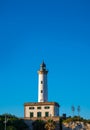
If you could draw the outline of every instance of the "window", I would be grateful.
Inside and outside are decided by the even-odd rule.
[[[43,90],[41,90],[41,93],[43,93]]]
[[[43,84],[43,81],[41,81],[41,84]]]
[[[29,109],[34,109],[34,107],[29,107]]]
[[[30,112],[30,118],[32,118],[34,114],[32,113],[34,112]]]
[[[45,117],[48,117],[49,116],[49,112],[45,112]]]
[[[37,112],[37,117],[41,117],[41,112]]]
[[[41,107],[37,107],[37,109],[41,109]]]
[[[46,109],[47,109],[51,108],[48,106],[43,107]]]

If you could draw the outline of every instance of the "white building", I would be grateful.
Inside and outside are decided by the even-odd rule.
[[[33,119],[31,118],[36,118],[51,117],[58,117],[59,115],[59,104],[55,102],[48,102],[48,90],[47,77],[48,71],[46,70],[46,66],[44,62],[40,65],[40,70],[38,72],[38,78],[39,76],[38,81],[38,102],[33,102],[25,103],[24,106],[24,116],[25,120],[27,118]]]

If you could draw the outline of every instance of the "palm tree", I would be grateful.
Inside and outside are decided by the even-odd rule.
[[[48,130],[55,130],[56,125],[55,127],[55,121],[51,120],[48,120],[45,125],[45,129]]]

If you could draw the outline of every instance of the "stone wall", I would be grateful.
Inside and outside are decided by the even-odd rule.
[[[82,122],[72,122],[68,123],[63,123],[62,128],[62,130],[90,130],[90,124],[85,124]]]

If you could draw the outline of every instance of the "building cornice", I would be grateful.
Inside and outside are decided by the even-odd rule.
[[[23,106],[41,106],[48,105],[52,105],[60,107],[60,105],[56,102],[28,102],[23,104],[25,105]]]

